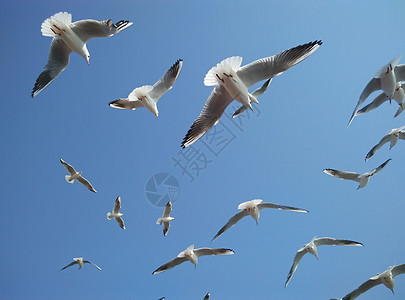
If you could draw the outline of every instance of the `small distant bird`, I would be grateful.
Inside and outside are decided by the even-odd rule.
[[[210,293],[207,293],[203,299],[204,300],[209,300],[210,298]]]
[[[359,189],[365,187],[369,181],[370,177],[376,174],[384,168],[388,163],[391,159],[392,158],[390,158],[376,168],[368,172],[360,174],[360,173],[349,172],[336,170],[332,169],[324,169],[323,172],[331,176],[333,176],[342,179],[355,181],[360,183],[357,189]]]
[[[126,229],[125,226],[124,222],[122,218],[123,213],[120,213],[121,205],[121,198],[118,196],[114,204],[113,211],[112,213],[108,212],[107,215],[107,219],[110,220],[113,218],[115,218],[115,219],[118,224],[122,229]]]
[[[382,283],[394,293],[394,287],[395,283],[394,279],[397,275],[405,273],[405,263],[397,266],[390,266],[387,270],[382,273],[377,274],[376,276],[372,277],[367,281],[362,284],[356,289],[350,293],[343,297],[343,300],[352,300],[356,298],[370,289]]]
[[[81,176],[82,172],[77,172],[72,166],[67,163],[62,159],[60,159],[60,161],[65,168],[69,173],[71,175],[66,175],[65,178],[67,182],[72,183],[76,180],[79,182],[91,191],[93,192],[97,192],[96,191],[90,183],[86,179]]]
[[[175,219],[174,218],[170,216],[171,211],[172,209],[172,205],[170,201],[166,204],[162,217],[158,218],[156,224],[160,224],[163,223],[163,232],[164,236],[166,236],[168,232],[170,226],[170,222]]]
[[[213,238],[212,241],[213,241],[223,234],[226,231],[233,226],[238,222],[244,217],[250,215],[256,222],[258,225],[258,220],[260,216],[260,210],[267,208],[271,208],[276,209],[294,211],[299,212],[303,212],[307,213],[308,210],[288,206],[284,206],[276,204],[270,203],[262,203],[263,200],[259,199],[249,201],[239,204],[238,209],[242,210],[236,214],[232,217],[229,220],[218,232]]]
[[[230,249],[220,248],[204,248],[194,249],[194,245],[190,245],[185,251],[180,252],[176,258],[163,265],[154,271],[152,275],[156,274],[161,273],[174,267],[186,261],[190,261],[196,267],[198,261],[198,257],[206,255],[230,255],[234,254],[234,251]]]
[[[361,243],[349,240],[337,239],[328,237],[318,238],[314,237],[311,241],[300,248],[294,258],[293,264],[289,272],[285,285],[286,288],[288,284],[296,270],[300,261],[305,254],[309,253],[313,255],[318,259],[317,247],[323,245],[332,245],[355,246],[363,246],[363,244]]]
[[[265,92],[270,84],[272,80],[272,78],[270,78],[259,88],[255,90],[252,94],[253,97],[257,98]],[[245,105],[242,105],[236,110],[232,116],[232,118],[234,118],[238,116],[248,109],[249,107]]]
[[[390,149],[395,146],[399,138],[400,139],[405,140],[405,131],[402,130],[405,128],[405,126],[401,126],[403,127],[393,129],[389,132],[380,140],[378,144],[375,145],[367,154],[365,159],[366,161],[373,157],[375,154],[385,143],[390,142]]]
[[[384,92],[380,94],[370,103],[359,110],[355,113],[355,117],[364,114],[377,108],[385,102],[389,100],[390,102],[391,100]],[[405,107],[404,99],[405,93],[404,94],[403,84],[397,81],[395,91],[392,97],[392,99],[396,101],[398,103],[399,107],[397,111],[394,116],[395,119],[404,109]]]
[[[134,23],[122,20],[114,24],[111,19],[103,21],[98,21],[89,19],[79,21],[72,23],[72,15],[66,12],[60,12],[45,20],[41,26],[41,31],[43,36],[48,36],[53,38],[49,52],[48,61],[44,68],[46,69],[39,76],[30,95],[34,97],[44,89],[68,66],[70,53],[74,51],[84,58],[89,65],[90,55],[86,45],[87,41],[96,37],[108,37],[120,32]]]
[[[73,258],[73,262],[72,262],[66,266],[61,269],[62,270],[63,270],[76,264],[78,264],[80,270],[83,266],[83,265],[87,263],[92,265],[96,267],[97,269],[101,271],[101,268],[95,264],[87,260],[83,260],[83,257],[78,257],[80,258]]]
[[[362,103],[367,99],[370,94],[378,90],[383,90],[388,99],[392,99],[396,89],[396,83],[405,80],[405,65],[398,65],[401,58],[401,55],[400,55],[381,68],[368,83],[362,92],[360,96],[357,104],[348,123],[348,127],[355,116],[357,111]]]
[[[184,60],[180,59],[164,74],[164,76],[152,86],[148,85],[136,88],[129,94],[128,98],[123,98],[110,102],[109,105],[114,108],[123,109],[127,109],[134,110],[141,107],[145,107],[157,117],[158,115],[157,102],[167,91],[171,89],[176,80],[180,73],[182,66]]]
[[[275,77],[302,61],[316,51],[322,43],[322,41],[315,41],[292,48],[270,57],[260,59],[241,67],[242,57],[236,56],[230,57],[222,61],[212,68],[208,72],[204,79],[205,86],[215,86],[215,87],[205,104],[200,114],[186,134],[181,144],[182,149],[187,147],[199,140],[205,133],[218,123],[227,106],[234,100],[235,100],[253,110],[251,103],[258,103],[256,97],[248,92],[248,88],[260,81]]]

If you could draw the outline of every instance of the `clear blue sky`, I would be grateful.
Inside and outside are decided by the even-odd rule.
[[[405,125],[405,113],[393,120],[398,104],[386,104],[366,115],[355,118],[350,128],[346,125],[362,90],[377,70],[399,54],[405,54],[403,2],[399,1],[215,1],[102,1],[15,1],[3,3],[0,13],[3,25],[0,67],[2,92],[0,166],[1,215],[0,299],[125,299],[201,299],[210,290],[212,299],[323,299],[342,297],[370,277],[396,263],[405,263],[405,244],[403,236],[405,141],[400,141],[390,152],[386,144],[367,164],[363,158],[388,130]],[[242,56],[244,64],[320,38],[324,43],[312,56],[273,80],[267,92],[259,98],[258,110],[240,125],[223,116],[223,123],[229,130],[229,144],[212,152],[200,141],[193,145],[200,155],[199,172],[189,164],[193,182],[172,160],[182,156],[180,143],[213,89],[203,85],[203,78],[210,68],[229,56]],[[46,61],[51,39],[41,35],[41,23],[60,10],[71,13],[74,21],[85,19],[129,19],[135,24],[112,38],[89,40],[90,66],[74,52],[68,68],[49,86],[34,99],[30,97],[31,90]],[[262,211],[258,227],[249,216],[214,242],[211,246],[231,248],[236,252],[233,256],[200,258],[196,269],[188,262],[164,273],[152,276],[154,270],[194,243],[197,248],[211,245],[211,238],[237,210],[238,204],[256,198],[269,202],[309,209],[309,214],[270,210]],[[179,57],[185,61],[176,85],[159,101],[159,119],[145,109],[126,111],[111,109],[107,102],[128,95],[134,88],[156,82]],[[160,171],[172,174],[180,183],[180,195],[173,205],[173,220],[168,236],[164,239],[161,226],[155,224],[163,209],[150,205],[145,194],[145,185],[149,178]],[[364,247],[319,247],[319,262],[311,255],[305,255],[287,289],[284,284],[296,251],[315,236],[351,239],[364,243]],[[356,190],[357,183],[332,178],[321,171],[325,168],[364,172],[373,169],[388,158],[393,159],[364,189]],[[397,276],[394,296],[381,284],[359,299],[405,299],[405,276]],[[92,182],[98,193],[91,193],[77,183],[70,185],[65,180],[66,171],[59,161],[60,157],[70,163]],[[126,231],[105,218],[117,196],[121,195]],[[100,272],[88,265],[78,272],[75,267],[59,272],[74,257],[84,256],[104,269]]]

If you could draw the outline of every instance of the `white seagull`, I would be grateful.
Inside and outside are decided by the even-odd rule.
[[[66,266],[61,269],[61,271],[76,264],[78,264],[80,270],[83,266],[83,265],[87,263],[92,265],[96,267],[97,269],[101,271],[102,269],[100,267],[93,263],[87,260],[83,260],[83,257],[78,257],[80,258],[73,258],[73,262],[72,262]]]
[[[370,103],[359,110],[355,113],[355,117],[366,113],[377,108],[385,102],[389,100],[391,101],[391,100],[384,92],[380,94]],[[403,102],[405,94],[404,92],[403,85],[401,82],[397,82],[396,85],[395,91],[392,97],[392,99],[396,101],[398,103],[399,107],[397,111],[394,116],[394,118],[398,116],[404,109],[405,105]]]
[[[152,275],[156,274],[161,273],[174,267],[186,261],[190,261],[196,267],[198,261],[198,257],[208,255],[230,255],[234,254],[234,251],[230,249],[220,248],[204,248],[194,249],[194,245],[190,245],[185,251],[180,252],[176,258],[163,265],[154,271]]]
[[[263,94],[266,91],[272,80],[272,78],[270,78],[259,88],[255,90],[252,94],[252,96],[256,98]],[[232,118],[234,118],[238,116],[248,109],[249,107],[245,105],[241,105],[234,113],[232,116]]]
[[[93,192],[97,192],[94,188],[91,184],[89,184],[91,183],[81,176],[82,172],[77,172],[72,166],[67,163],[62,159],[60,159],[60,161],[65,168],[69,173],[71,175],[66,175],[65,178],[68,183],[73,183],[75,179],[76,180],[86,187],[88,189]]]
[[[229,57],[210,69],[204,79],[205,86],[215,86],[215,87],[205,104],[199,116],[194,122],[182,141],[181,147],[185,148],[196,142],[199,139],[212,127],[218,123],[227,106],[234,100],[252,109],[251,102],[258,103],[256,97],[248,92],[248,88],[260,81],[275,77],[297,64],[306,58],[319,48],[322,43],[321,41],[316,41],[301,45],[282,52],[276,55],[260,59],[241,67],[242,57],[237,56]]]
[[[226,231],[233,226],[238,222],[244,217],[250,215],[256,222],[258,225],[258,220],[260,216],[260,210],[267,208],[271,208],[276,209],[285,210],[308,213],[308,210],[288,206],[284,206],[276,204],[270,203],[262,203],[263,200],[259,199],[249,201],[239,204],[238,209],[242,210],[236,214],[232,217],[229,220],[218,232],[213,238],[212,241],[213,241],[223,234]]]
[[[166,204],[163,214],[162,217],[161,217],[157,219],[156,224],[163,224],[163,232],[164,236],[166,236],[168,232],[170,226],[170,222],[175,219],[174,218],[170,216],[171,211],[172,209],[172,205],[170,201]]]
[[[390,266],[387,270],[382,273],[376,275],[376,276],[372,277],[350,293],[343,297],[343,300],[352,300],[356,298],[370,289],[382,283],[394,293],[394,286],[395,284],[394,277],[400,274],[405,273],[405,263],[397,266]]]
[[[122,218],[123,213],[120,213],[121,205],[121,198],[118,196],[114,204],[113,211],[112,213],[108,212],[107,215],[107,219],[110,220],[113,218],[115,218],[115,219],[118,224],[122,229],[126,229],[125,226],[124,222]]]
[[[288,284],[297,268],[300,261],[305,254],[309,253],[313,255],[318,259],[318,254],[317,247],[323,245],[332,245],[355,246],[363,246],[363,244],[361,243],[349,240],[337,239],[328,237],[318,238],[314,237],[308,244],[306,244],[299,249],[294,258],[293,264],[290,270],[286,281],[285,286],[286,288]]]
[[[385,143],[390,142],[390,149],[395,146],[398,140],[398,139],[405,140],[405,131],[402,130],[405,128],[405,126],[401,126],[403,127],[393,129],[389,132],[380,140],[378,144],[375,145],[367,154],[365,159],[366,161],[373,157],[374,155]]]
[[[90,55],[86,45],[87,41],[96,37],[108,37],[120,32],[134,23],[122,20],[114,24],[111,19],[102,21],[90,20],[83,20],[72,23],[72,15],[66,12],[59,12],[44,21],[41,26],[41,31],[43,36],[53,37],[48,56],[48,61],[43,72],[39,76],[30,95],[34,97],[44,89],[68,66],[70,53],[73,51],[81,56],[89,63]]]
[[[355,181],[360,183],[357,189],[359,189],[365,187],[369,181],[370,177],[376,174],[383,169],[386,165],[391,159],[392,158],[390,158],[376,168],[368,172],[360,174],[360,173],[341,171],[333,169],[324,169],[323,172],[331,176],[333,176],[342,179]]]
[[[145,107],[157,117],[158,115],[157,102],[167,91],[171,89],[176,80],[180,73],[182,67],[183,61],[182,59],[178,59],[173,65],[164,75],[163,77],[156,82],[153,86],[149,85],[144,86],[136,88],[129,94],[128,98],[122,98],[110,102],[109,105],[114,108],[123,109],[127,109],[134,110],[141,107]]]
[[[357,104],[348,123],[348,127],[355,116],[357,111],[362,103],[367,99],[369,95],[375,91],[379,90],[383,90],[388,99],[392,99],[396,89],[396,83],[405,80],[405,65],[398,65],[401,58],[401,55],[400,55],[381,68],[368,83],[362,92],[360,96]]]

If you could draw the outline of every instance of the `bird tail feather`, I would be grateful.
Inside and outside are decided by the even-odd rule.
[[[69,27],[71,23],[72,19],[72,15],[66,12],[60,12],[56,14],[47,19],[42,23],[41,28],[42,35],[45,36],[54,37],[56,34],[57,29],[56,27],[63,29],[65,27]]]

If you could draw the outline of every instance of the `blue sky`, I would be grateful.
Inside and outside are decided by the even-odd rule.
[[[210,290],[212,299],[326,299],[344,296],[370,277],[394,264],[405,263],[404,221],[403,174],[405,142],[401,141],[389,152],[387,144],[369,162],[364,162],[365,155],[387,131],[404,125],[404,114],[393,120],[398,105],[385,103],[379,109],[354,119],[350,127],[346,126],[363,88],[378,69],[405,50],[405,41],[402,37],[404,3],[400,1],[305,1],[225,1],[103,1],[96,2],[70,1],[5,2],[0,13],[5,28],[0,63],[2,87],[0,176],[3,211],[0,223],[2,242],[0,261],[0,295],[2,299],[151,299],[201,299]],[[219,126],[227,129],[227,147],[212,149],[199,140],[193,147],[201,159],[187,169],[193,179],[174,164],[174,159],[184,158],[180,143],[213,89],[203,85],[203,78],[210,68],[229,56],[242,56],[244,64],[314,40],[321,40],[325,43],[309,58],[274,79],[254,113],[235,123],[225,116]],[[85,19],[129,19],[135,24],[112,38],[89,40],[90,66],[74,52],[68,68],[33,100],[30,96],[31,90],[46,61],[51,39],[41,35],[41,23],[60,10],[71,13],[74,21]],[[164,273],[151,276],[153,271],[193,243],[197,248],[209,246],[214,235],[236,211],[239,203],[257,198],[275,203],[309,209],[309,214],[268,210],[262,211],[258,227],[250,217],[244,219],[214,242],[212,246],[230,248],[236,252],[233,256],[200,258],[197,268],[188,262]],[[123,111],[110,108],[108,102],[128,95],[134,88],[156,82],[179,57],[185,61],[176,85],[159,101],[159,119],[145,109]],[[168,236],[164,239],[161,226],[154,224],[164,209],[152,205],[146,198],[145,187],[150,177],[162,171],[173,175],[180,183],[180,195],[173,205],[173,220]],[[362,241],[364,247],[319,247],[319,262],[313,256],[305,255],[287,289],[284,284],[296,251],[315,235]],[[373,169],[388,158],[393,159],[364,189],[356,190],[358,184],[333,178],[321,172],[325,168],[363,172]],[[397,276],[394,296],[381,284],[359,299],[405,299],[405,277]],[[62,157],[92,182],[98,193],[91,193],[77,183],[69,186],[64,179],[66,172],[59,161]],[[126,231],[105,218],[117,196],[121,196]],[[102,273],[88,265],[78,272],[75,267],[59,272],[74,257],[83,256],[103,268]],[[231,115],[234,102],[225,114]]]

